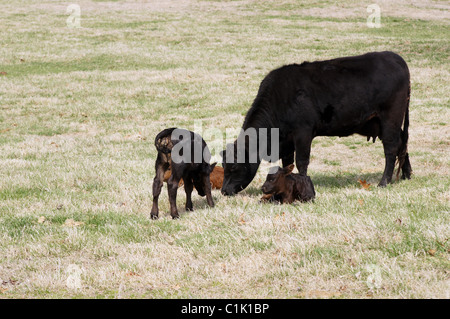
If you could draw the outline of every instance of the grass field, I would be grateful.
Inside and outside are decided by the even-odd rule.
[[[133,2],[76,1],[81,11],[80,28],[72,28],[68,2],[52,1],[0,1],[0,298],[450,298],[450,210],[449,149],[450,7],[447,1],[377,1],[381,10],[381,28],[367,27],[369,1],[163,1]],[[201,120],[202,129],[229,129],[237,133],[266,73],[283,64],[332,58],[390,49],[402,55],[409,65],[412,83],[409,150],[414,178],[377,189],[384,166],[383,146],[357,135],[345,138],[322,137],[314,140],[309,171],[317,193],[315,203],[287,205],[260,204],[261,187],[270,164],[264,162],[250,187],[235,197],[223,197],[218,190],[212,192],[217,207],[211,209],[194,191],[194,212],[184,212],[184,189],[178,191],[179,220],[171,220],[166,185],[160,199],[160,220],[150,220],[151,192],[156,152],[152,140],[161,129],[174,126],[194,129],[194,120]],[[364,190],[357,180],[364,180],[375,186]],[[223,148],[225,141],[212,147]]]

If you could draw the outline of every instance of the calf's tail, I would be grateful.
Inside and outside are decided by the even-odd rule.
[[[172,132],[177,128],[167,128],[169,129],[165,129],[159,133],[158,134],[155,139],[155,146],[158,152],[161,152],[167,154],[171,153],[172,147],[173,149],[173,144],[171,138]]]

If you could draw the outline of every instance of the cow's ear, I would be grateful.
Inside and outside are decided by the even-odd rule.
[[[216,162],[212,164],[211,163],[210,167],[211,173],[213,171],[215,166],[216,166],[217,162]]]
[[[293,173],[292,172],[295,167],[295,165],[293,164],[292,164],[288,165],[289,166],[283,168],[283,173],[286,175],[291,174],[289,173]]]

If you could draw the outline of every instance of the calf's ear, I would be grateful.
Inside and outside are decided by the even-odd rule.
[[[289,166],[283,168],[283,173],[286,175],[291,174],[289,173],[293,173],[292,172],[295,167],[295,165],[293,164],[292,164],[288,165]]]
[[[212,172],[217,163],[218,162],[214,162],[214,163],[210,165],[211,172]]]

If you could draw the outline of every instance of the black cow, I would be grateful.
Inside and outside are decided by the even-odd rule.
[[[391,182],[397,157],[400,165],[396,177],[402,169],[402,179],[410,179],[412,171],[407,151],[409,116],[410,76],[406,62],[398,55],[392,52],[371,52],[360,56],[338,58],[331,60],[288,65],[272,71],[262,81],[257,95],[245,118],[243,130],[250,128],[261,129],[279,128],[279,157],[284,167],[294,162],[294,151],[296,165],[300,175],[307,175],[312,139],[317,136],[347,136],[357,133],[372,138],[374,142],[377,137],[382,141],[385,155],[385,168],[379,186],[385,186]],[[234,158],[227,158],[225,150],[221,153],[223,160],[224,173],[223,194],[232,195],[247,187],[254,177],[261,161],[259,155],[255,164],[248,161],[251,156],[248,146],[245,150],[245,163],[239,163],[236,156],[237,152],[236,140],[234,144],[226,147],[234,147]],[[267,137],[270,150],[270,132]]]

